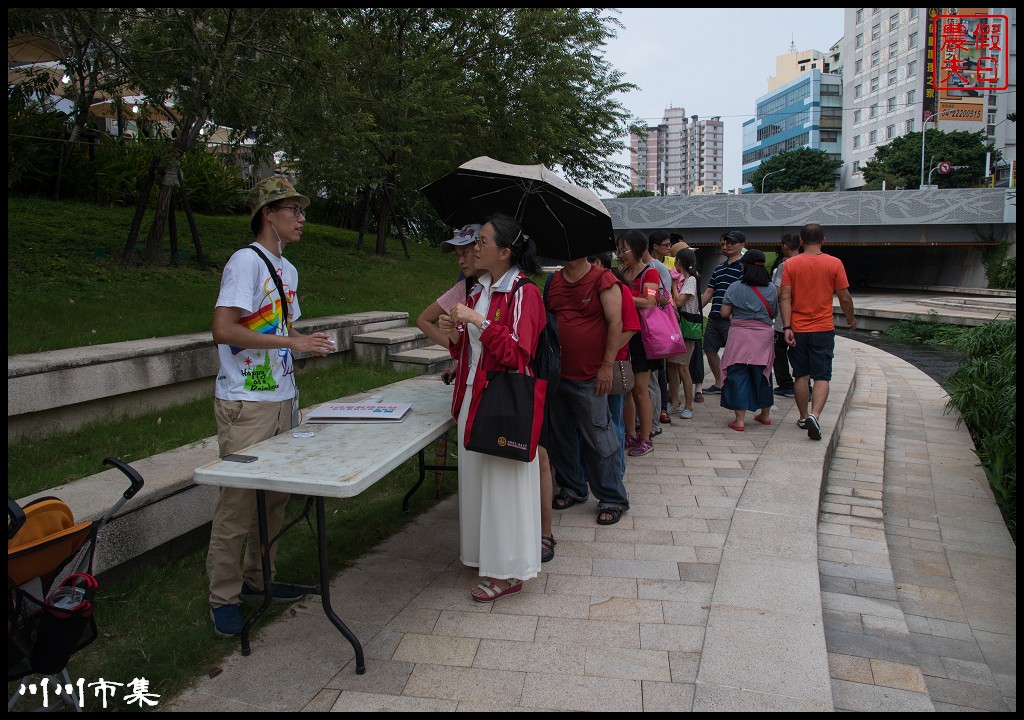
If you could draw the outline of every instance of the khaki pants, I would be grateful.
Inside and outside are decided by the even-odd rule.
[[[210,585],[209,603],[214,607],[238,603],[242,582],[257,590],[263,588],[263,579],[257,514],[256,491],[222,487],[214,513],[206,567]],[[291,429],[291,401],[271,402],[230,401],[215,399],[215,416],[217,421],[220,456],[239,452],[256,443]],[[280,530],[289,494],[266,491],[265,495],[268,538],[274,538]],[[272,578],[274,573],[275,545],[270,554]],[[245,544],[244,565],[238,565]]]

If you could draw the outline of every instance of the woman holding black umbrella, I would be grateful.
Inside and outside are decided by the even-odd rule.
[[[476,267],[483,273],[467,299],[439,321],[451,341],[450,350],[459,361],[452,410],[458,421],[459,438],[465,438],[474,391],[482,387],[489,370],[528,370],[546,320],[542,292],[530,281],[513,290],[517,280],[540,271],[534,243],[524,234],[519,222],[505,215],[494,215],[483,225],[476,248]],[[522,462],[471,451],[462,446],[459,453],[460,555],[464,565],[478,568],[482,581],[470,593],[477,602],[491,602],[522,590],[523,581],[537,576],[541,563],[541,550],[537,540],[541,534],[539,461]]]

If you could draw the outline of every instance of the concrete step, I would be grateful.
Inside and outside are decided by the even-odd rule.
[[[883,706],[892,711],[934,711],[906,618],[900,604],[886,536],[883,508],[883,483],[893,479],[886,477],[887,415],[888,386],[885,373],[871,354],[859,352],[860,343],[849,343],[856,358],[856,386],[848,404],[842,433],[824,480],[818,527],[818,551],[822,612],[834,704],[836,711],[869,711]]]
[[[426,346],[394,353],[390,358],[390,367],[395,370],[406,370],[411,366],[418,367],[423,374],[439,374],[449,368],[454,366],[455,362],[447,349],[434,345]]]
[[[379,364],[389,364],[394,355],[410,350],[415,350],[433,344],[420,329],[407,324],[403,326],[360,333],[353,337],[353,348],[356,359],[360,361]]]

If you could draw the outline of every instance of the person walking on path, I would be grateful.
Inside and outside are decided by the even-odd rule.
[[[649,390],[650,375],[663,364],[663,360],[652,360],[647,357],[641,331],[634,334],[629,341],[629,354],[634,376],[634,386],[624,406],[624,418],[627,452],[629,456],[642,456],[652,451],[652,406]],[[637,311],[655,307],[659,293],[660,279],[657,270],[643,261],[647,246],[647,238],[639,230],[629,230],[620,235],[617,241],[617,254],[623,274],[623,281],[628,283]]]
[[[746,411],[756,411],[755,420],[764,425],[771,425],[770,409],[774,402],[771,380],[771,370],[774,358],[773,319],[778,313],[778,298],[765,265],[765,255],[759,250],[753,249],[744,254],[741,261],[743,273],[740,281],[731,285],[726,291],[721,308],[722,316],[731,320],[729,335],[722,357],[722,370],[723,380],[721,406],[734,411],[735,419],[727,426],[736,431],[744,431]]]
[[[622,288],[614,274],[590,263],[587,257],[567,261],[563,268],[552,275],[546,294],[546,308],[557,317],[561,355],[561,379],[551,403],[551,453],[560,489],[553,502],[553,508],[561,510],[586,500],[589,487],[598,501],[597,524],[614,525],[630,506],[618,460],[621,443],[611,419],[607,396],[611,388],[614,362],[622,343]],[[581,472],[578,440],[582,442],[586,472]]]
[[[215,385],[215,414],[220,458],[291,429],[297,423],[298,399],[294,371],[294,353],[303,352],[323,356],[335,349],[327,333],[300,334],[291,324],[300,317],[297,270],[283,255],[284,247],[301,239],[309,198],[298,193],[286,178],[274,176],[259,183],[250,190],[247,200],[251,215],[250,228],[256,241],[234,253],[224,267],[212,325],[213,339],[217,345],[220,366]],[[216,634],[227,637],[241,634],[245,622],[239,610],[240,597],[262,597],[265,589],[257,519],[256,491],[222,487],[214,510],[206,566],[210,590],[211,617]],[[266,491],[267,534],[273,539],[279,533],[289,494]],[[304,596],[298,591],[272,583],[272,597],[279,601],[297,601]],[[269,551],[273,574],[276,546]],[[244,544],[244,567],[238,566]]]
[[[857,323],[845,268],[840,260],[821,251],[826,237],[820,224],[810,223],[801,228],[800,236],[803,252],[786,260],[783,267],[780,305],[786,341],[789,347],[789,359],[793,368],[795,401],[799,414],[798,426],[807,431],[808,437],[814,440],[821,440],[820,418],[828,397],[835,340],[832,297],[836,295],[851,331],[856,331]],[[809,392],[808,379],[813,380],[813,389]],[[811,406],[808,414],[809,393]]]
[[[440,326],[450,339],[449,351],[459,360],[451,413],[458,419],[458,438],[465,438],[474,408],[473,397],[483,387],[489,370],[523,370],[528,373],[547,317],[540,289],[530,281],[515,288],[518,281],[540,271],[535,246],[515,219],[500,214],[492,216],[481,229],[476,252],[476,269],[483,271],[465,304],[458,303],[448,316],[440,317]],[[482,582],[471,590],[471,597],[477,602],[491,602],[521,591],[525,581],[537,576],[541,567],[540,454],[528,463],[475,452],[461,446],[458,459],[460,538],[460,557],[464,565],[478,569]]]
[[[781,312],[776,314],[773,325],[774,336],[775,357],[773,369],[776,386],[773,394],[785,397],[794,397],[794,383],[788,359],[788,345],[785,339]],[[776,289],[777,293],[781,293],[782,273],[782,267],[786,260],[799,254],[800,250],[800,239],[798,233],[784,233],[781,238],[779,254],[772,275],[772,282]]]
[[[742,277],[741,259],[745,249],[745,236],[742,232],[734,230],[723,234],[720,240],[721,251],[725,258],[713,271],[702,297],[702,305],[711,304],[704,336],[704,352],[714,379],[714,384],[703,391],[707,393],[721,393],[722,381],[719,352],[726,346],[730,326],[728,318],[723,318],[721,314],[722,301],[727,288]]]
[[[696,256],[692,249],[686,247],[678,250],[674,261],[673,300],[680,314],[686,313],[692,316],[700,316],[698,294],[699,273],[696,268]],[[687,339],[687,352],[681,356],[681,362],[674,362],[672,358],[668,359],[671,412],[677,412],[682,419],[693,419],[694,385],[690,372],[690,355],[692,351],[691,340]],[[679,397],[680,383],[683,388],[683,398]]]

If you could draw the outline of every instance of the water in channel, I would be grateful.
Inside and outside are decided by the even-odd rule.
[[[847,330],[837,329],[837,335],[877,347],[915,366],[945,388],[948,377],[958,368],[963,355],[948,348],[929,345],[907,343],[891,339],[883,334],[864,331],[851,332]]]

